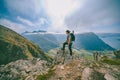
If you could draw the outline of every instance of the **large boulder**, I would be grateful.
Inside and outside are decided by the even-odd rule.
[[[42,74],[40,75],[45,74],[48,72],[49,69],[48,66],[49,65],[46,61],[42,60],[41,61],[38,57],[37,59],[29,60],[18,60],[14,62],[12,62],[6,65],[1,66],[0,69],[0,80],[35,80],[36,78],[36,76]]]

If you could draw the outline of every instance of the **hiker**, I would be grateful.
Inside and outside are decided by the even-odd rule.
[[[72,41],[75,41],[75,37],[73,33],[69,33],[71,32],[68,30],[66,30],[67,38],[67,40],[63,43],[63,47],[62,50],[64,51],[65,50],[65,46],[68,45],[68,48],[70,52],[71,57],[72,55]]]
[[[97,61],[99,60],[100,54],[99,52],[95,51],[93,54],[94,60]]]

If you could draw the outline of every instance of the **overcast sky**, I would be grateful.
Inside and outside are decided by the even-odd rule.
[[[75,30],[75,32],[93,32],[100,33],[98,32],[111,33],[118,33],[120,29],[120,0],[0,0],[0,24],[10,28],[14,30],[19,33],[21,33],[25,31],[42,30],[44,30],[52,32],[63,32],[67,29],[71,30]]]

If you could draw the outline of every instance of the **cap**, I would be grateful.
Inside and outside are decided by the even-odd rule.
[[[66,32],[70,33],[69,29],[68,31],[67,29]]]

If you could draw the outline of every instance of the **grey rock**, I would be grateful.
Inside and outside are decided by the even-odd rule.
[[[31,80],[35,80],[35,76],[42,74],[46,74],[48,72],[49,68],[47,65],[47,61],[36,59],[32,60],[18,60],[14,62],[12,62],[4,66],[1,66],[0,69],[0,80],[24,80],[22,79]]]

